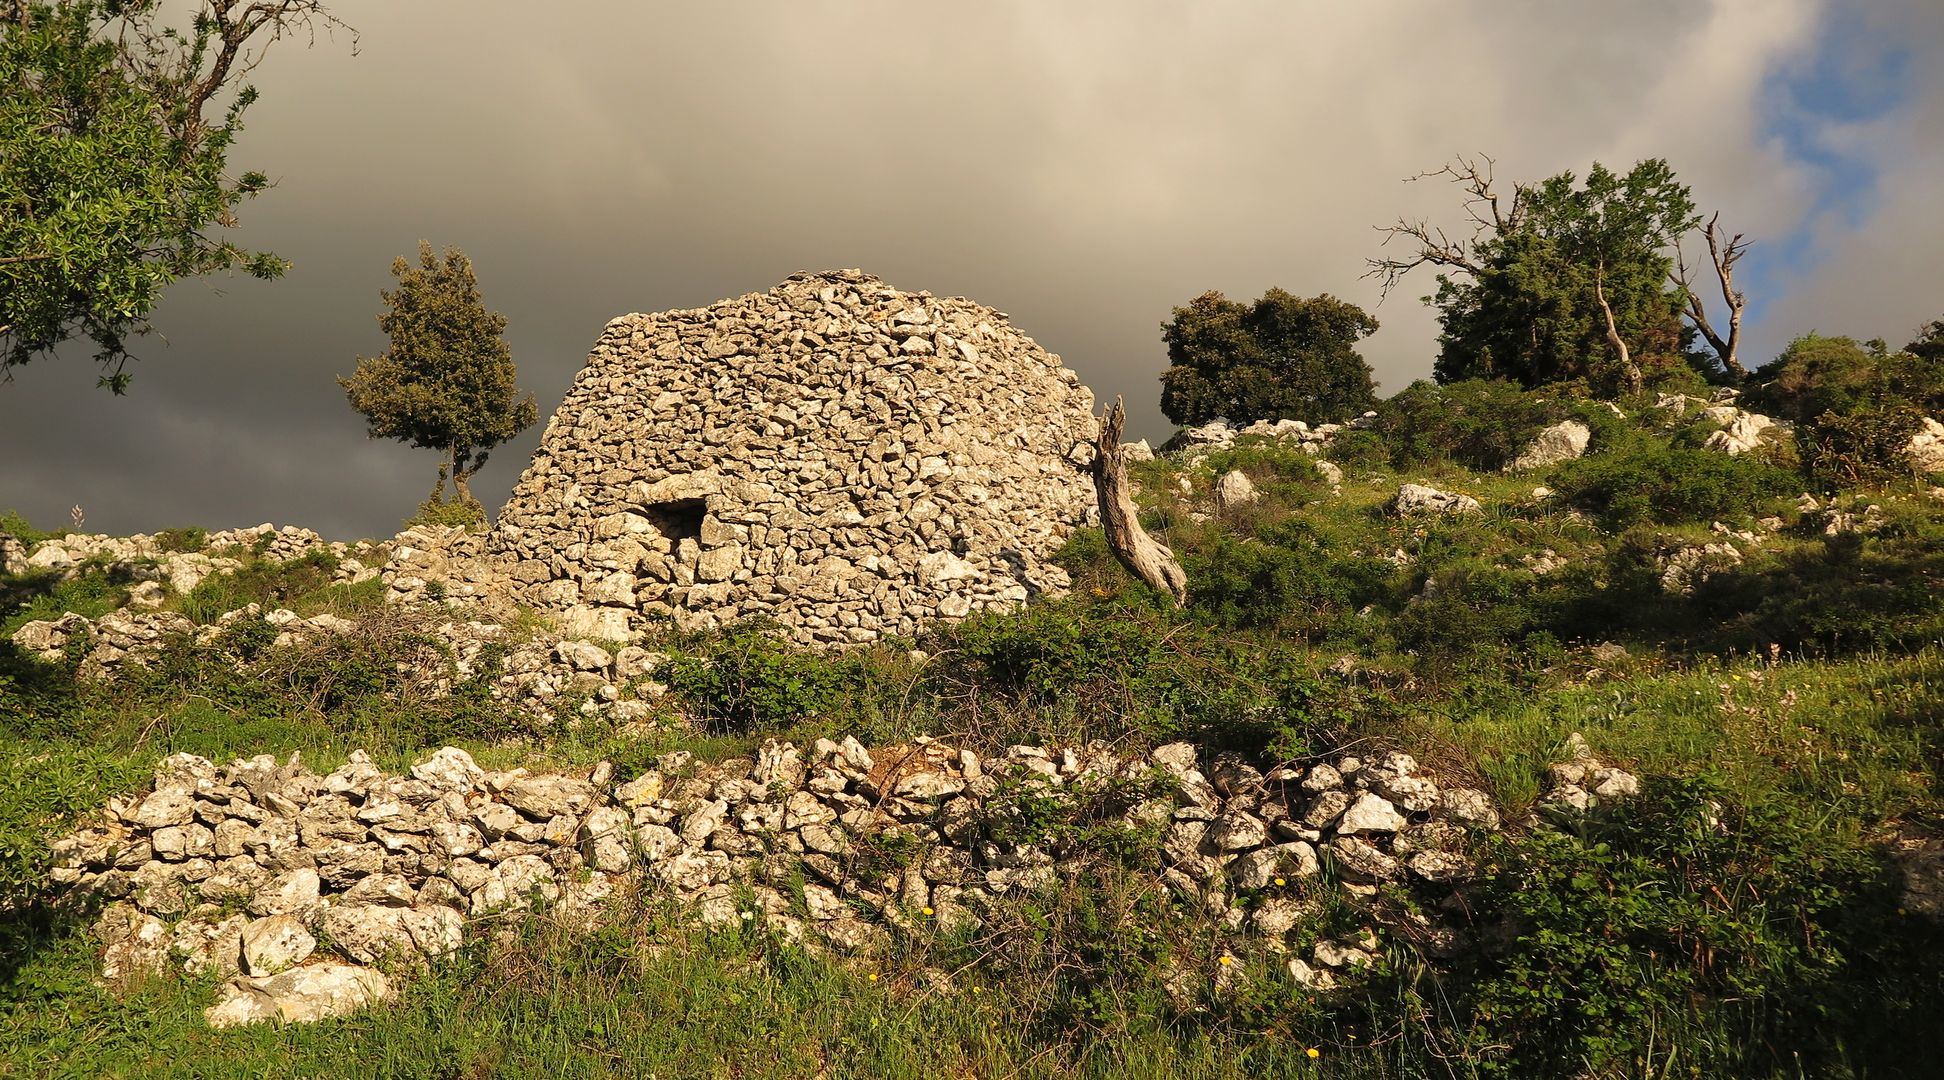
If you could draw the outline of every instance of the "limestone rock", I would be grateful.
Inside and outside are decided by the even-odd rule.
[[[1401,486],[1397,494],[1387,505],[1387,509],[1395,515],[1472,513],[1481,511],[1482,507],[1476,500],[1466,495],[1444,492],[1428,486],[1408,483]]]
[[[1392,803],[1373,792],[1364,792],[1343,813],[1336,826],[1337,832],[1341,835],[1371,832],[1395,832],[1404,828],[1407,822]]]
[[[1542,430],[1534,439],[1507,467],[1507,471],[1520,471],[1544,467],[1581,457],[1589,444],[1591,432],[1585,424],[1576,420],[1567,420]]]
[[[240,939],[241,972],[246,976],[257,977],[275,975],[304,961],[315,950],[316,940],[299,920],[287,914],[280,914],[253,921],[242,927]]]
[[[328,963],[297,968],[268,978],[238,978],[225,985],[221,1001],[205,1010],[205,1019],[212,1027],[224,1028],[272,1020],[290,1023],[305,1023],[348,1014],[391,996],[392,991],[387,977],[373,969],[337,963]]]
[[[1233,469],[1224,473],[1216,482],[1214,492],[1217,505],[1224,510],[1233,509],[1256,502],[1260,496],[1246,474]]]
[[[1923,417],[1919,430],[1910,437],[1905,450],[1919,473],[1944,473],[1944,424],[1935,418]]]

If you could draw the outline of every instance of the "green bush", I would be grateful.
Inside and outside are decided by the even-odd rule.
[[[1295,634],[1316,634],[1346,613],[1381,598],[1394,571],[1390,564],[1378,559],[1339,552],[1330,541],[1302,522],[1287,522],[1264,529],[1259,540],[1238,540],[1224,535],[1184,557],[1192,606],[1225,626],[1280,627]]]
[[[313,548],[297,559],[282,562],[254,561],[237,570],[208,576],[178,602],[180,612],[198,623],[212,623],[222,614],[243,608],[254,602],[267,609],[300,605],[307,598],[314,598],[332,586],[339,564],[337,557],[324,548]]]
[[[197,527],[166,528],[156,533],[154,538],[158,547],[163,551],[191,553],[205,551],[209,542],[209,534],[207,528]]]
[[[1512,383],[1498,380],[1471,379],[1442,385],[1420,380],[1379,405],[1372,429],[1387,449],[1391,464],[1399,470],[1450,461],[1479,471],[1496,471],[1512,461],[1539,431],[1574,414],[1569,387],[1549,387],[1529,392]]]
[[[1435,588],[1408,603],[1395,619],[1393,631],[1399,647],[1417,654],[1434,671],[1461,670],[1489,660],[1495,667],[1505,647],[1517,643],[1536,628],[1537,619],[1528,605],[1531,575],[1495,567],[1463,566],[1439,571],[1434,577]]]
[[[0,534],[9,534],[26,546],[30,547],[61,534],[57,532],[43,532],[34,528],[25,517],[14,510],[10,509],[0,514]]]
[[[1476,915],[1512,934],[1500,949],[1472,961],[1470,1050],[1485,1074],[1523,1077],[1920,1075],[1933,1053],[1898,1033],[1933,1029],[1944,1017],[1944,971],[1928,960],[1944,942],[1935,926],[1897,917],[1894,874],[1864,846],[1828,827],[1813,806],[1730,807],[1721,788],[1704,780],[1650,780],[1644,793],[1563,830],[1545,828],[1493,841],[1470,899]]]
[[[1784,495],[1796,486],[1796,479],[1787,471],[1750,455],[1733,456],[1713,451],[1667,446],[1641,437],[1604,452],[1562,464],[1552,475],[1552,487],[1567,503],[1598,514],[1607,528],[1617,531],[1642,523],[1671,524],[1745,519],[1774,497]]]
[[[477,500],[467,500],[456,496],[444,500],[436,493],[419,505],[415,513],[403,522],[403,529],[418,526],[457,527],[476,532],[484,531],[488,524],[485,509]]]
[[[1799,430],[1798,439],[1802,467],[1809,476],[1831,490],[1863,483],[1879,483],[1910,476],[1915,468],[1908,449],[1911,436],[1921,428],[1922,415],[1906,404],[1880,407],[1862,407],[1848,413],[1825,412]]]
[[[1745,397],[1755,407],[1801,424],[1812,422],[1827,413],[1846,414],[1872,408],[1908,407],[1927,414],[1944,410],[1944,355],[1919,355],[1908,352],[1890,354],[1882,341],[1859,343],[1849,337],[1831,337],[1812,333],[1792,342],[1774,362],[1757,371]]]
[[[821,714],[835,704],[855,676],[854,667],[843,658],[796,648],[772,635],[764,625],[752,622],[740,624],[672,653],[667,668],[667,684],[701,719],[737,732],[772,727]]]

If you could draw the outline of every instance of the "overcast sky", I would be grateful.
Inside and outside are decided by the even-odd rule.
[[[1363,261],[1378,253],[1376,227],[1404,214],[1459,224],[1458,192],[1444,184],[1400,182],[1459,153],[1490,153],[1506,182],[1666,156],[1701,205],[1756,241],[1741,274],[1752,297],[1747,356],[1759,362],[1808,329],[1902,341],[1944,310],[1944,7],[1933,0],[1387,0],[1377,3],[1090,0],[666,3],[637,0],[339,0],[332,6],[362,37],[280,44],[254,77],[262,92],[230,164],[271,174],[278,186],[242,208],[237,239],[293,261],[284,280],[193,279],[167,294],[126,398],[97,390],[85,350],[31,364],[0,388],[0,503],[47,527],[81,504],[91,531],[295,522],[337,538],[389,535],[431,487],[437,455],[370,439],[332,379],[386,346],[375,320],[391,261],[425,239],[470,253],[488,305],[505,313],[521,380],[550,412],[608,319],[765,290],[796,270],[860,266],[899,288],[965,295],[1008,313],[1104,397],[1128,396],[1132,437],[1165,438],[1157,378],[1166,363],[1157,328],[1175,306],[1210,288],[1247,300],[1272,286],[1363,303],[1384,325],[1363,347],[1387,395],[1429,373],[1436,343],[1427,276],[1379,304]],[[474,488],[490,506],[502,501],[538,440],[540,426],[496,452]]]

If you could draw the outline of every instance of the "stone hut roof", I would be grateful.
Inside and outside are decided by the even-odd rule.
[[[774,288],[697,309],[622,316],[607,326],[557,412],[487,542],[523,601],[564,615],[577,631],[619,638],[659,616],[702,627],[754,616],[771,617],[804,643],[846,643],[914,633],[928,620],[1013,604],[1068,584],[1063,571],[1046,561],[1095,504],[1089,475],[1094,398],[1073,373],[996,311],[962,298],[902,292],[859,270],[795,274]]]

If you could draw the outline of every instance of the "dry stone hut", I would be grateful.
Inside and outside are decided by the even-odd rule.
[[[965,299],[899,291],[858,270],[796,274],[771,290],[696,309],[622,316],[609,324],[548,427],[542,443],[503,510],[488,545],[520,600],[563,615],[575,631],[619,638],[658,615],[699,627],[760,615],[774,619],[801,643],[845,643],[914,632],[927,621],[1017,603],[1068,583],[1048,558],[1091,509],[1092,396],[1072,372],[999,313]]]

